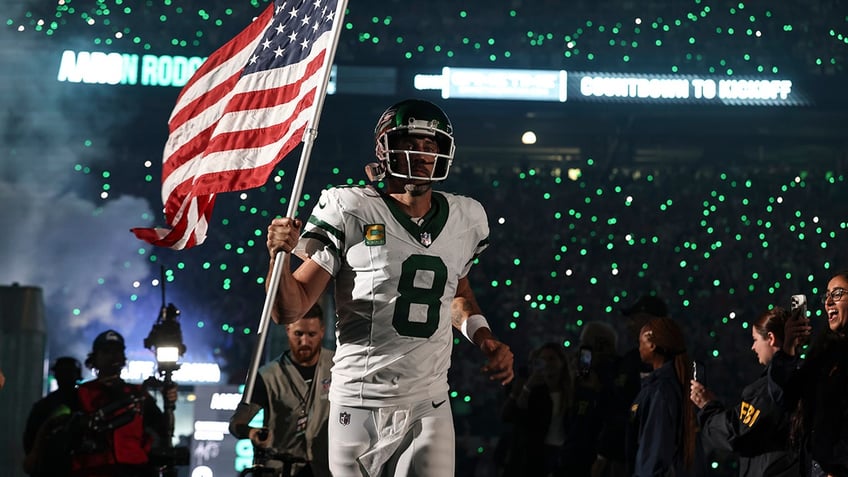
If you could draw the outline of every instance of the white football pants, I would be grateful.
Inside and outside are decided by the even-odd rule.
[[[331,403],[329,419],[329,455],[330,469],[333,477],[449,477],[454,475],[455,455],[455,437],[450,403],[447,394],[442,398],[414,403],[409,405],[380,408],[362,408],[341,406]]]

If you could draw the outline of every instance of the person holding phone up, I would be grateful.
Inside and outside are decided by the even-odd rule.
[[[785,335],[784,328],[791,314],[785,308],[775,307],[759,315],[751,327],[752,342],[751,350],[756,354],[758,362],[766,368],[760,377],[743,389],[740,401],[733,406],[726,406],[704,385],[702,372],[693,379],[690,386],[690,399],[698,409],[697,415],[705,448],[730,451],[739,455],[739,477],[794,477],[800,475],[798,454],[789,447],[789,415],[769,397],[767,372],[773,357],[782,347]]]
[[[563,447],[566,440],[566,421],[571,410],[573,395],[573,378],[568,362],[568,358],[562,345],[555,342],[547,342],[532,351],[530,358],[530,373],[523,386],[514,386],[502,411],[503,421],[514,423],[515,431],[511,458],[503,475],[537,476],[560,475],[565,469],[561,460]]]
[[[796,347],[812,333],[807,316],[798,316],[788,321],[785,329],[786,335],[782,351],[776,352],[769,373],[771,397],[786,410],[793,412],[791,434],[792,440],[800,449],[803,475],[813,477],[831,476],[835,477],[848,476],[848,269],[832,275],[821,298],[828,327],[813,341],[805,359],[801,359]]]
[[[567,440],[563,450],[564,460],[567,464],[569,477],[587,477],[595,475],[611,477],[623,474],[623,466],[614,467],[615,462],[604,461],[602,466],[597,458],[603,443],[600,433],[620,404],[614,396],[616,389],[615,380],[618,376],[616,372],[617,358],[616,351],[618,336],[613,327],[607,323],[596,321],[590,321],[584,326],[580,336],[580,344],[576,358],[576,378],[574,382],[574,392],[573,405],[568,420]],[[623,439],[620,433],[617,438],[623,445]]]

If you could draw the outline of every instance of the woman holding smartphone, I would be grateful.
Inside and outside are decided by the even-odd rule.
[[[796,345],[810,335],[809,319],[800,316],[787,322],[783,350],[775,354],[769,374],[772,397],[788,411],[793,411],[791,436],[800,449],[803,474],[811,477],[848,476],[848,269],[832,275],[821,298],[828,326],[812,344],[806,360],[796,356]]]
[[[773,357],[782,347],[784,340],[784,329],[790,314],[784,308],[776,307],[763,313],[752,323],[751,332],[753,341],[751,349],[756,355],[759,363],[765,367],[760,377],[743,389],[740,402],[730,408],[717,400],[712,392],[696,379],[691,380],[690,399],[698,409],[698,419],[704,444],[710,448],[735,452],[739,457],[739,477],[797,477],[800,473],[798,454],[789,447],[789,414],[773,401],[769,395],[767,373]]]

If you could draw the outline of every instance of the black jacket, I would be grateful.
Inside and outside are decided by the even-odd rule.
[[[739,457],[739,477],[797,477],[800,473],[798,454],[789,446],[789,414],[771,399],[768,392],[768,383],[766,371],[761,377],[743,389],[740,402],[733,407],[728,408],[718,401],[710,401],[697,413],[704,444],[711,448],[735,452]]]
[[[532,387],[528,397],[526,409],[520,408],[512,398],[508,399],[502,413],[503,420],[514,424],[510,453],[504,475],[539,476],[546,475],[546,453],[545,438],[554,418],[553,407],[553,402],[550,396],[550,389],[545,385]]]
[[[771,396],[787,410],[794,411],[800,399],[803,412],[802,463],[808,468],[811,460],[817,462],[824,472],[839,477],[848,477],[848,339],[828,330],[821,341],[813,345],[810,355],[806,360],[794,359],[781,352],[775,353],[768,377]]]

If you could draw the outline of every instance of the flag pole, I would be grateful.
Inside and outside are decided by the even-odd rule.
[[[317,128],[322,111],[333,62],[340,37],[347,0],[339,0],[333,27],[334,32],[332,44],[327,51],[327,60],[323,79],[316,92],[316,106],[312,118],[308,124],[302,140],[303,146],[299,163],[293,185],[287,213],[287,217],[295,217],[302,192],[303,184],[310,158],[313,145],[318,132]],[[251,401],[258,369],[261,364],[271,312],[278,289],[284,261],[285,253],[281,251],[277,253],[271,275],[267,284],[266,296],[256,336],[256,343],[247,377],[240,407]]]

